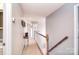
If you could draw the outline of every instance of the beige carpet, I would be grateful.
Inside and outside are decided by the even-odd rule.
[[[41,54],[34,40],[30,40],[29,42],[29,46],[24,48],[23,55],[41,55]]]

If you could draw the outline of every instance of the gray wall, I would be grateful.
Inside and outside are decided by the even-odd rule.
[[[51,50],[50,54],[63,55],[61,54],[68,55],[66,54],[70,55],[74,54],[74,4],[64,4],[64,6],[63,6],[53,13],[51,15],[47,16],[46,21],[46,30],[49,36],[49,48],[51,48],[53,46],[62,39],[66,36],[70,37],[69,38],[57,47],[52,51]]]

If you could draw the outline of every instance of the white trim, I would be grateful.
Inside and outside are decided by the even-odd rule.
[[[78,8],[79,4],[78,4],[74,6],[74,54],[77,55],[78,55]]]
[[[11,16],[11,4],[10,3],[6,3],[4,4],[3,17],[3,41],[5,44],[5,46],[3,46],[3,54],[6,54],[11,55],[12,49],[11,50],[12,45],[11,41],[12,37],[11,35],[12,35],[11,31],[12,27],[11,29],[12,25]]]

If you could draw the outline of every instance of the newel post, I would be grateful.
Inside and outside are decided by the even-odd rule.
[[[46,34],[46,38],[47,46],[46,44],[47,48],[47,55],[49,55],[48,48],[49,50],[49,38],[48,34]]]

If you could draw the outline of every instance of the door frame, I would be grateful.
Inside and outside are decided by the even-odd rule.
[[[11,5],[10,3],[3,3],[3,43],[5,43],[5,46],[3,46],[3,55],[11,55],[12,53],[12,45],[11,40],[12,42],[11,38],[12,40],[12,35],[11,31],[12,27],[11,29],[12,25],[11,16],[11,8],[12,10]]]
[[[75,4],[77,5],[74,5],[74,55],[78,55],[78,10],[79,4]]]

